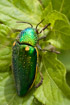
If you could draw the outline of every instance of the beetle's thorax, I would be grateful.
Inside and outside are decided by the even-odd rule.
[[[34,28],[26,28],[25,30],[21,31],[20,35],[17,37],[18,42],[21,43],[25,43],[29,44],[33,46],[36,46],[37,40],[37,34]]]

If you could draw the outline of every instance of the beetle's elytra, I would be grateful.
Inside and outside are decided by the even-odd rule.
[[[13,44],[12,53],[12,61],[13,71],[16,87],[16,89],[19,96],[24,96],[27,92],[32,86],[34,82],[36,74],[36,73],[37,68],[36,70],[37,63],[37,50],[36,46],[39,39],[38,38],[38,34],[40,33],[47,28],[48,25],[51,25],[49,24],[43,28],[39,33],[36,26],[36,29],[34,29],[30,23],[27,23],[31,25],[31,28],[26,28],[25,30],[21,31],[16,40]],[[38,26],[42,21],[37,25]]]

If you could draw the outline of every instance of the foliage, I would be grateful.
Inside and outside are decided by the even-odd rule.
[[[68,84],[70,84],[69,82],[70,78],[68,74],[68,77],[66,77],[66,76],[66,67],[69,73],[70,72],[70,68],[68,60],[64,59],[65,55],[69,57],[70,57],[70,56],[69,52],[67,55],[67,50],[70,51],[70,21],[69,23],[70,18],[70,14],[69,7],[70,1],[68,0],[25,0],[0,0],[0,105],[70,105],[70,88]],[[50,22],[51,24],[51,29],[49,33],[47,34],[45,30],[45,35],[46,33],[47,35],[47,37],[44,45],[44,42],[42,42],[43,47],[46,43],[50,43],[49,42],[61,51],[61,54],[57,56],[56,54],[49,52],[40,52],[41,57],[40,66],[39,68],[43,74],[44,80],[42,85],[38,88],[37,89],[33,88],[27,93],[25,97],[19,97],[16,93],[16,91],[13,78],[12,71],[10,67],[11,66],[12,46],[14,40],[17,35],[17,33],[12,33],[12,30],[15,29],[23,29],[27,27],[28,25],[17,23],[15,22],[18,21],[26,21],[31,23],[35,27],[37,23],[39,23],[43,18],[44,20],[43,22],[39,27],[40,30],[46,24]],[[37,79],[35,84],[39,82],[38,80],[40,79],[38,73],[38,79]],[[63,62],[64,64],[61,63],[61,61]],[[67,78],[67,81],[66,83],[66,79]],[[62,60],[60,61],[58,59]]]

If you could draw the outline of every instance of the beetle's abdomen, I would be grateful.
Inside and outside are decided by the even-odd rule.
[[[35,48],[31,46],[23,44],[20,45],[20,44],[16,42],[14,46],[13,45],[13,50],[12,54],[13,52],[12,56],[13,70],[15,81],[17,92],[19,96],[21,96],[25,95],[31,86],[35,78],[36,71],[37,57],[37,53]]]

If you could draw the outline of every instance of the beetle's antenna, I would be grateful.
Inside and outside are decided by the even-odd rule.
[[[45,25],[43,29],[37,34],[39,34],[43,31],[49,26],[52,24],[50,23],[46,25]]]
[[[31,25],[32,28],[34,26],[30,23],[29,22],[17,21],[17,23],[26,23],[30,25]]]
[[[38,26],[38,25],[44,21],[44,20],[44,19],[40,21],[42,22],[39,22],[36,26],[36,31]]]

